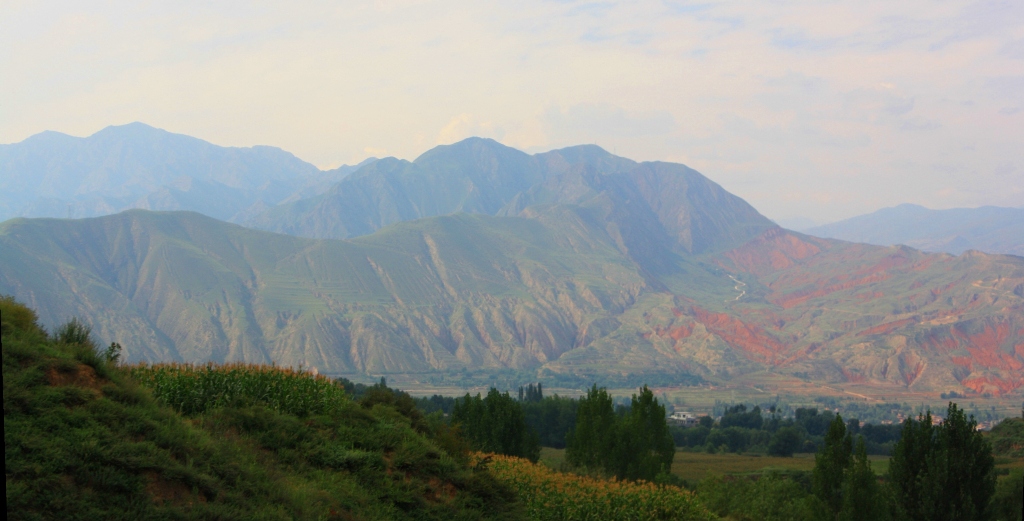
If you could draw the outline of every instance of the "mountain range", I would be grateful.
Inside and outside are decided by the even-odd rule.
[[[245,219],[281,202],[312,196],[326,189],[359,167],[372,162],[372,158],[357,165],[323,171],[278,148],[266,146],[247,148],[220,147],[195,138],[158,129],[139,123],[108,127],[84,139],[50,131],[35,135],[19,143],[0,145],[0,220],[16,217],[88,217],[115,213],[132,208],[156,210],[193,210],[228,221]]]
[[[44,323],[53,325],[75,315],[90,323],[101,342],[119,341],[130,360],[271,362],[317,368],[324,373],[417,374],[509,369],[532,375],[625,375],[681,382],[721,382],[760,371],[822,383],[847,383],[926,392],[1015,393],[1024,388],[1024,258],[972,251],[958,256],[925,252],[904,246],[876,246],[815,237],[779,228],[744,201],[695,171],[680,164],[630,161],[589,145],[530,155],[486,139],[474,138],[430,150],[412,162],[386,158],[364,165],[330,186],[235,218],[246,227],[190,212],[131,211],[88,219],[13,219],[0,224],[0,293],[11,294],[38,310]],[[311,170],[280,176],[306,183],[323,175]]]
[[[802,231],[814,236],[881,245],[891,245],[902,244],[926,251],[951,253],[957,255],[969,250],[1024,256],[1024,208],[986,207],[934,210],[911,204],[904,204],[830,224],[807,228]]]

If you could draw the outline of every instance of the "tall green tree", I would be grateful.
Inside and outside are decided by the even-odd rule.
[[[570,465],[594,470],[605,469],[616,441],[618,428],[612,398],[604,388],[598,388],[595,384],[588,392],[586,397],[581,398],[577,406],[575,426],[568,436],[566,442],[566,460]]]
[[[639,395],[633,394],[629,414],[624,418],[619,429],[618,443],[613,453],[616,457],[614,472],[617,477],[634,480],[641,479],[652,480],[660,473],[670,471],[675,452],[675,445],[667,425],[665,410],[645,384],[640,390]]]
[[[852,464],[848,470],[844,479],[842,505],[838,518],[842,521],[884,521],[890,519],[890,508],[868,459],[865,441],[863,437],[858,437],[855,453]]]
[[[824,444],[815,457],[815,464],[812,477],[812,489],[814,494],[826,504],[834,517],[838,515],[843,503],[843,487],[846,471],[852,464],[852,440],[840,415],[836,415],[830,423],[824,440]]]
[[[771,437],[768,447],[768,451],[769,455],[785,457],[792,457],[794,453],[798,450],[802,442],[803,437],[799,429],[795,426],[786,426],[778,429]]]
[[[650,389],[645,385],[638,394],[633,395],[630,408],[623,416],[616,415],[611,397],[604,388],[593,385],[586,397],[581,398],[577,407],[575,426],[567,438],[566,460],[571,465],[592,470],[599,470],[622,479],[636,479],[653,480],[660,472],[669,472],[675,452],[675,445],[667,424],[664,406],[659,403]]]
[[[969,420],[956,404],[950,403],[945,421],[934,427],[930,413],[916,419],[908,419],[904,424],[902,436],[895,446],[890,462],[889,485],[896,503],[897,517],[913,521],[980,520],[989,518],[989,503],[995,489],[994,461],[990,445],[976,429],[977,424],[972,416]]]
[[[458,425],[472,446],[478,450],[522,457],[535,461],[539,458],[539,439],[536,433],[527,423],[519,403],[507,393],[502,393],[491,387],[486,397],[466,395],[455,403],[452,414],[452,422]]]
[[[946,472],[941,485],[941,495],[945,508],[946,519],[967,521],[988,519],[988,507],[995,490],[996,480],[991,446],[977,429],[977,423],[973,417],[967,418],[963,410],[950,402],[945,419],[938,430],[938,447]]]
[[[909,418],[904,422],[900,440],[895,444],[890,462],[888,483],[895,501],[895,506],[898,518],[913,521],[928,521],[935,508],[936,496],[937,492],[931,479],[937,465],[935,454],[937,447],[930,411],[916,419]]]

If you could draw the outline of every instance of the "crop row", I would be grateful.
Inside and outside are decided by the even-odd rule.
[[[196,415],[217,407],[261,405],[281,412],[302,416],[325,413],[345,401],[343,388],[329,378],[291,369],[274,366],[241,364],[207,365],[177,364],[140,364],[128,367],[130,374],[143,385],[151,389],[157,399],[186,415]]]
[[[574,521],[591,520],[629,521],[666,520],[709,520],[714,518],[695,498],[692,493],[672,486],[657,485],[652,483],[606,480],[557,472],[541,464],[535,464],[525,459],[506,456],[476,454],[478,461],[486,461],[491,472],[498,480],[513,488],[526,507],[529,519]]]

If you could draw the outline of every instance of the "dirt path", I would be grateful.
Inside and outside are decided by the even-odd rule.
[[[745,295],[745,290],[740,287],[742,286],[746,286],[746,284],[736,278],[732,275],[729,275],[729,278],[733,280],[736,284],[734,287],[735,290],[740,291],[740,294],[731,301],[737,301]],[[726,301],[729,302],[728,298]]]

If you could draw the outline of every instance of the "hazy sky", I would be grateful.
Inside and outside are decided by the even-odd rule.
[[[1024,1],[756,1],[731,3],[519,1],[239,2],[146,1],[68,2],[0,0],[0,143],[13,143],[45,129],[86,136],[108,125],[138,121],[226,146],[275,145],[323,168],[356,162],[369,155],[413,158],[433,146],[478,134],[530,152],[591,142],[627,158],[684,162],[742,197],[770,217],[784,220],[802,215],[822,223],[909,201],[934,208],[983,205],[1024,206]]]

